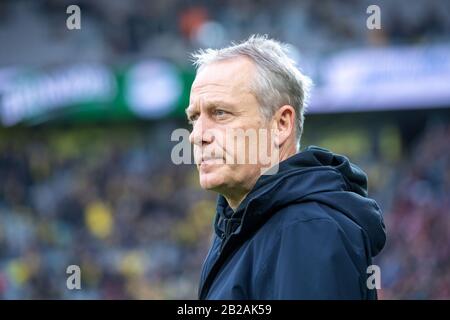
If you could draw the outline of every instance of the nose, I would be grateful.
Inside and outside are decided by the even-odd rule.
[[[211,133],[208,127],[208,121],[201,116],[199,116],[195,122],[193,126],[193,129],[189,136],[190,143],[201,147],[202,146],[212,143],[214,139],[214,135],[212,134]]]

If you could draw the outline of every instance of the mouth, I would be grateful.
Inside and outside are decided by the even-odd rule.
[[[198,165],[207,165],[218,164],[222,164],[224,163],[224,159],[223,158],[215,157],[202,157]]]

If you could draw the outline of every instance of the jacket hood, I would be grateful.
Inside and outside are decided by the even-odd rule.
[[[218,236],[226,240],[231,234],[244,236],[255,231],[274,214],[282,208],[290,204],[311,201],[319,202],[339,211],[361,227],[365,232],[370,242],[372,256],[377,255],[384,245],[386,240],[386,235],[381,210],[373,199],[368,198],[367,183],[367,175],[357,166],[353,164],[344,156],[332,153],[328,150],[314,146],[310,146],[304,150],[279,163],[278,172],[272,175],[261,175],[254,187],[234,212],[229,206],[225,198],[219,194],[217,205],[217,212],[215,222],[215,231]]]

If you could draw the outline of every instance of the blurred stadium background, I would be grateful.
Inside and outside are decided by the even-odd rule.
[[[316,84],[306,119],[302,147],[313,144],[347,155],[369,174],[370,193],[383,207],[388,234],[387,246],[375,261],[381,268],[382,280],[381,299],[450,299],[450,2],[446,0],[394,1],[315,1],[235,0],[189,1],[170,0],[146,1],[97,0],[93,1],[4,1],[0,2],[0,298],[7,299],[195,299],[201,265],[208,249],[216,195],[200,190],[194,166],[172,164],[170,134],[175,128],[188,127],[183,117],[194,72],[189,60],[189,52],[201,47],[216,47],[244,39],[253,33],[265,34],[291,44],[291,55]],[[82,272],[82,290],[67,290],[65,268],[71,264],[80,265]],[[77,3],[81,9],[81,30],[68,31],[66,7]],[[375,3],[381,7],[381,30],[368,30],[366,7]]]

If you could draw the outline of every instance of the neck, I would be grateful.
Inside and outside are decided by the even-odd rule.
[[[292,156],[297,153],[297,150],[296,143],[291,141],[289,143],[281,147],[279,151],[279,162],[281,162]]]
[[[232,197],[224,196],[227,201],[229,206],[230,206],[233,211],[237,211],[236,210],[242,201],[244,200],[248,193],[245,194],[239,197]]]
[[[228,204],[234,212],[245,198],[254,186],[259,177],[258,175],[251,183],[240,190],[236,190],[236,188],[232,194],[223,194],[224,198],[227,200]],[[280,148],[279,155],[279,162],[283,161],[297,153],[297,150],[295,144],[289,144],[291,145],[286,145]]]
[[[234,212],[238,208],[240,204],[245,198],[254,186],[256,182],[259,177],[255,175],[255,178],[251,181],[247,181],[247,183],[241,185],[230,190],[228,190],[232,192],[221,192],[221,193],[227,201],[228,204],[232,209]]]

